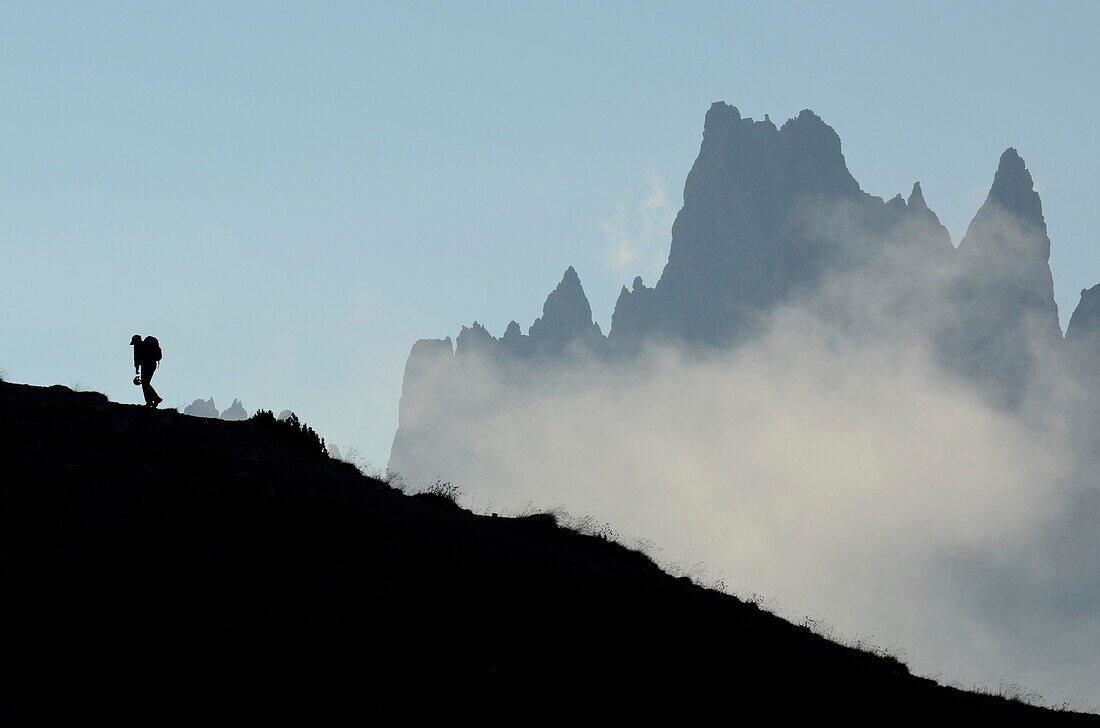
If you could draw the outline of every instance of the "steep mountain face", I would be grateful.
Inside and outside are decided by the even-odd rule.
[[[623,287],[612,318],[611,341],[631,343],[650,337],[678,340],[690,344],[729,345],[750,336],[762,316],[777,304],[817,284],[826,270],[843,268],[867,253],[862,249],[868,241],[880,246],[898,225],[930,225],[931,237],[940,238],[942,252],[951,250],[946,232],[924,202],[918,183],[908,205],[899,195],[888,203],[862,192],[846,167],[838,134],[808,109],[778,129],[768,118],[759,122],[741,118],[737,108],[718,102],[707,111],[702,146],[684,187],[684,203],[674,223],[668,264],[653,290],[636,278],[630,291]],[[844,229],[831,225],[839,215],[844,217]]]
[[[455,359],[451,338],[441,339],[422,339],[413,346],[405,367],[399,410],[399,425],[394,437],[388,468],[418,482],[430,482],[430,478],[444,473],[432,467],[433,454],[450,452],[438,426],[438,418],[454,416],[446,407],[457,384],[454,371]]]
[[[947,326],[941,343],[948,358],[996,400],[1009,405],[1016,402],[1034,370],[1038,356],[1057,354],[1062,338],[1049,263],[1050,247],[1041,202],[1031,176],[1015,149],[1010,148],[1002,154],[989,194],[970,225],[958,248],[958,278],[950,293],[956,319]]]
[[[1089,289],[1081,290],[1081,297],[1068,325],[1065,338],[1075,372],[1085,381],[1098,385],[1096,390],[1100,393],[1100,284]]]
[[[1066,331],[1066,341],[1075,346],[1085,347],[1089,350],[1100,353],[1100,284],[1088,289],[1082,290],[1080,300],[1072,316]]]

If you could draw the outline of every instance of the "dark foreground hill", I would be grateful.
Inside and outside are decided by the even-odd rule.
[[[1095,717],[1049,712],[997,697],[960,692],[911,675],[900,662],[837,645],[731,597],[664,574],[645,557],[604,540],[561,529],[547,516],[510,519],[472,515],[437,497],[407,497],[281,435],[270,423],[218,421],[110,403],[102,395],[0,383],[0,439],[4,448],[0,521],[0,698],[5,716],[38,719],[51,715],[132,717],[154,724],[179,716],[284,718],[291,715],[472,716],[527,723],[554,716],[584,720],[597,717],[722,719],[832,717],[894,723],[948,716],[1003,721],[1093,721]]]

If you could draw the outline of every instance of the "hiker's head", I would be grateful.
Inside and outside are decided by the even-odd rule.
[[[132,338],[130,344],[131,345],[135,345],[139,343],[141,343],[142,340],[140,335],[135,334]]]

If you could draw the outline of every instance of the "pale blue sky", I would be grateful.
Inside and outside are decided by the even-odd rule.
[[[121,401],[141,400],[129,379],[130,335],[155,333],[166,356],[156,384],[170,407],[212,395],[223,410],[237,396],[249,408],[294,409],[329,439],[384,465],[395,426],[404,356],[416,338],[448,336],[476,318],[498,335],[512,317],[528,327],[566,266],[575,265],[605,332],[619,287],[653,266],[616,267],[610,254],[609,229],[667,249],[668,235],[642,223],[642,202],[663,189],[669,204],[654,219],[679,209],[684,178],[698,150],[705,110],[717,99],[779,123],[809,107],[839,132],[850,169],[866,191],[887,198],[921,180],[927,200],[958,240],[984,196],[1003,148],[1016,146],[1039,185],[1052,241],[1052,269],[1064,327],[1082,288],[1100,282],[1100,254],[1092,222],[1100,189],[1096,35],[1100,3],[321,3],[1,3],[0,13],[0,366],[14,382],[81,384]]]

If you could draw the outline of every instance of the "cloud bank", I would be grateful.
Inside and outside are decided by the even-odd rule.
[[[463,488],[467,506],[506,513],[557,506],[606,524],[627,543],[645,543],[658,563],[756,598],[788,618],[809,620],[842,638],[859,639],[903,655],[913,671],[967,688],[982,687],[1080,709],[1100,708],[1100,567],[1096,387],[1069,364],[1045,299],[1029,305],[1033,289],[1045,292],[1042,235],[992,206],[985,207],[958,251],[943,249],[946,231],[925,225],[892,227],[889,240],[868,237],[856,206],[807,206],[791,219],[809,229],[806,238],[834,241],[837,256],[817,285],[763,315],[751,338],[730,349],[651,344],[629,358],[575,349],[562,358],[514,360],[473,349],[451,358],[449,341],[438,354],[450,364],[421,371],[424,412],[411,397],[402,398],[402,427],[427,426],[430,444],[421,474],[437,475]],[[991,359],[974,356],[990,331],[1012,347]]]
[[[640,271],[649,278],[659,275],[667,259],[667,239],[676,212],[668,197],[662,182],[655,174],[647,175],[647,191],[642,201],[633,208],[621,204],[612,216],[600,223],[604,238],[608,261],[613,269],[618,272]]]

